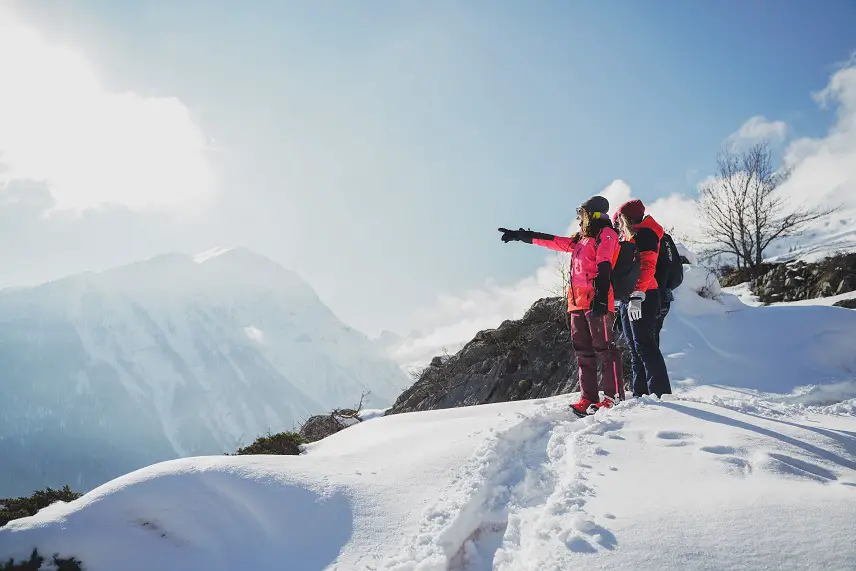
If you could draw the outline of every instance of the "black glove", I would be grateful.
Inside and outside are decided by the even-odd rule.
[[[599,316],[604,315],[610,311],[608,305],[611,280],[612,267],[610,261],[604,261],[597,265],[598,272],[596,277],[593,282],[594,292],[590,308],[592,312],[595,316]]]
[[[511,230],[503,228],[497,229],[502,233],[501,240],[505,243],[512,241],[519,241],[522,239],[520,235],[526,232],[522,227],[518,230]]]
[[[510,230],[503,228],[499,228],[498,230],[503,233],[501,238],[503,242],[516,241],[521,241],[532,244],[534,238],[537,238],[545,240],[553,240],[556,236],[549,234],[531,231],[531,229],[526,229],[520,228],[517,230]]]

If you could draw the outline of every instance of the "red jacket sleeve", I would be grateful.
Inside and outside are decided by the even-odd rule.
[[[655,275],[659,245],[659,239],[656,233],[652,230],[648,228],[643,228],[638,231],[635,242],[640,253],[640,274],[636,286],[637,291],[644,291],[648,284],[655,282]]]
[[[575,242],[574,238],[557,236],[549,240],[546,239],[534,238],[532,243],[555,251],[564,252],[570,252],[573,248]]]

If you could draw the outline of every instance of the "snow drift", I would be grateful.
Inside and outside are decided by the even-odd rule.
[[[801,387],[856,380],[856,312],[826,305],[784,305],[757,307],[746,305],[735,295],[722,291],[715,276],[700,266],[685,266],[685,279],[683,285],[675,291],[676,301],[664,327],[661,346],[672,377],[679,379],[692,379],[701,383],[789,393]]]

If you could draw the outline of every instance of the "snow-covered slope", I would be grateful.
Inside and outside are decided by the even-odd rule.
[[[177,456],[231,452],[269,430],[286,430],[310,414],[357,403],[363,391],[371,391],[369,405],[387,406],[408,382],[399,368],[382,357],[366,337],[342,324],[297,275],[250,251],[236,249],[211,252],[201,256],[165,255],[103,273],[79,275],[38,287],[0,292],[0,358],[3,374],[0,378],[0,454],[5,464],[0,472],[0,494],[23,494],[39,487],[67,484],[85,490],[135,468]]]
[[[803,260],[807,262],[814,262],[835,254],[856,251],[856,208],[847,204],[853,202],[852,198],[838,210],[810,224],[798,235],[774,242],[765,253],[769,262],[783,262],[797,260]]]
[[[112,481],[72,503],[51,506],[34,517],[14,521],[0,531],[0,558],[27,556],[32,549],[80,557],[90,570],[201,569],[384,570],[561,570],[583,568],[624,570],[669,569],[853,569],[856,565],[856,399],[847,392],[856,375],[856,312],[832,307],[748,307],[723,292],[699,267],[688,271],[663,337],[677,394],[660,401],[646,396],[579,421],[566,408],[572,396],[373,418],[309,446],[301,457],[201,457],[158,464]]]
[[[722,291],[715,277],[700,266],[685,266],[684,284],[675,291],[676,301],[665,325],[661,346],[672,376],[706,384],[717,384],[777,392],[790,392],[807,385],[824,384],[856,379],[856,312],[823,304],[798,306],[794,304],[759,307],[744,304],[738,296]],[[714,299],[699,297],[697,291],[703,291]]]
[[[25,557],[35,545],[45,552],[80,556],[90,571],[280,569],[295,570],[561,570],[577,568],[644,569],[853,569],[856,563],[852,532],[856,519],[856,402],[818,409],[772,402],[737,391],[695,389],[659,403],[645,398],[585,420],[574,420],[567,412],[568,397],[391,416],[364,422],[313,445],[303,457],[213,457],[178,460],[153,466],[114,481],[69,504],[57,504],[30,518],[14,521],[0,532],[0,557]]]

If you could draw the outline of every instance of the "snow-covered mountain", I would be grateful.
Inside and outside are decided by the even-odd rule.
[[[119,478],[70,503],[57,503],[33,517],[12,521],[0,531],[0,559],[28,557],[32,549],[81,558],[89,571],[164,569],[290,569],[296,571],[490,571],[560,570],[590,568],[618,570],[856,569],[853,535],[856,509],[856,311],[815,305],[752,307],[719,290],[715,277],[696,265],[687,271],[662,335],[675,395],[632,400],[580,420],[567,411],[571,396],[393,415],[365,421],[308,446],[302,456],[189,458],[158,464]]]
[[[367,337],[341,323],[300,277],[265,258],[243,249],[213,251],[194,257],[171,253],[105,272],[82,274],[32,288],[0,291],[0,437],[0,492],[7,494],[27,493],[37,488],[67,484],[85,490],[128,471],[157,461],[189,455],[231,452],[269,430],[287,430],[306,417],[339,406],[353,406],[367,390],[369,406],[388,406],[409,382],[398,367],[381,356]]]
[[[845,202],[839,209],[807,225],[804,231],[797,235],[774,242],[765,253],[769,262],[785,262],[797,260],[802,260],[808,262],[816,262],[826,257],[841,253],[856,251],[856,206],[850,206]],[[850,203],[854,202],[851,197]]]

